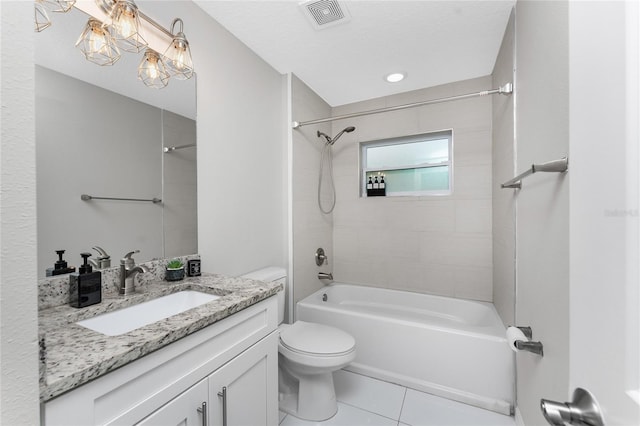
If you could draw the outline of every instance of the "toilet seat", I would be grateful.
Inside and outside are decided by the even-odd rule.
[[[281,329],[280,336],[280,345],[290,351],[302,356],[323,357],[339,357],[350,354],[355,348],[355,339],[347,333],[337,328],[319,324],[302,321],[296,321],[295,323],[285,328]]]

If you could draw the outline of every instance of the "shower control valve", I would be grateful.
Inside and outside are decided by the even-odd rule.
[[[316,264],[317,266],[321,266],[324,264],[328,265],[328,259],[323,248],[319,248],[316,250],[315,257]]]

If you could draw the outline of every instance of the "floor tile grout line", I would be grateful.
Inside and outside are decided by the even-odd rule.
[[[404,389],[404,393],[400,411],[398,420],[398,424],[399,424],[401,420],[405,402],[408,390],[408,389],[406,386]]]
[[[337,401],[341,404],[347,405],[349,406],[365,412],[379,416],[390,420],[397,420],[395,419],[379,413],[374,412],[364,408],[348,403],[341,401]]]

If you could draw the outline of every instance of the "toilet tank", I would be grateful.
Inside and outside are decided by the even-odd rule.
[[[283,290],[277,293],[278,311],[278,323],[281,324],[284,322],[284,315],[286,299],[285,297],[286,291],[286,270],[281,267],[269,267],[257,270],[241,276],[250,279],[268,282],[280,282],[283,286]]]

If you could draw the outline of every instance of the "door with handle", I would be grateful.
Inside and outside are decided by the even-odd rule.
[[[640,425],[640,273],[640,232],[638,202],[640,197],[639,116],[640,91],[639,87],[640,7],[637,1],[620,2],[569,2],[570,151],[572,160],[570,188],[570,287],[569,318],[569,389],[581,388],[568,404],[542,400],[541,406],[552,424],[582,424],[595,425],[595,417],[581,417],[579,412],[586,407],[588,411],[594,408],[587,400],[589,391],[597,398],[605,425]],[[612,89],[610,81],[618,81],[618,87]],[[598,22],[598,31],[594,31],[593,22]]]
[[[250,348],[226,364],[209,376],[209,393],[210,397],[209,416],[209,426],[266,426],[278,424],[277,349],[278,337],[277,333],[272,333]]]
[[[563,403],[544,399],[541,400],[541,409],[545,418],[550,425],[557,426],[571,425],[598,426],[604,426],[601,410],[594,396],[589,392],[581,388],[577,388],[574,392],[572,401]]]

